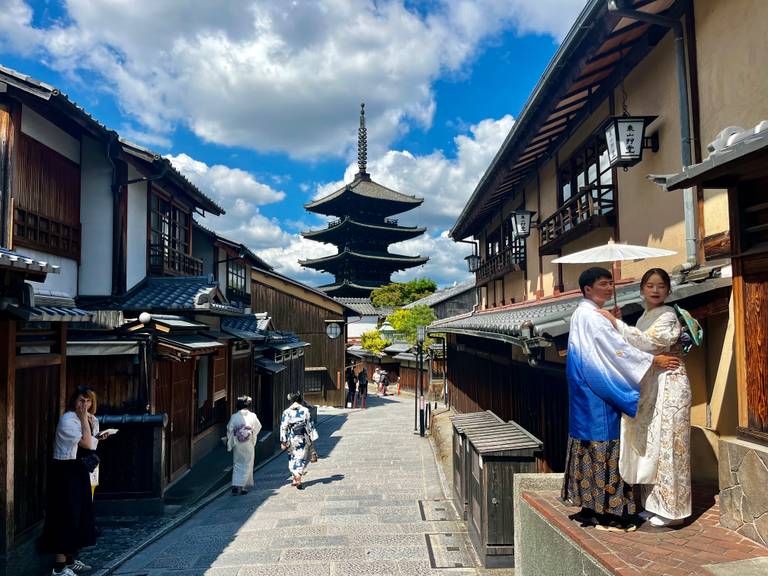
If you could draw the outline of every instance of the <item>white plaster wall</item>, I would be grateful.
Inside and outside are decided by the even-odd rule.
[[[80,163],[81,158],[80,143],[77,139],[71,136],[44,118],[28,107],[23,105],[22,112],[21,131],[31,137],[66,157],[76,163]]]
[[[60,267],[60,272],[57,274],[47,274],[45,282],[31,282],[36,293],[48,292],[52,295],[74,298],[77,294],[78,270],[77,262],[75,260],[23,247],[18,248],[19,253],[39,261],[43,261]]]
[[[127,286],[129,290],[145,278],[147,267],[147,201],[147,183],[142,182],[128,185],[127,220]],[[132,180],[141,176],[135,168],[129,165],[128,170],[128,179]]]
[[[358,319],[355,317],[351,317],[348,319],[347,330],[347,338],[359,338],[362,334],[376,329],[378,325],[378,316],[363,316]]]
[[[109,295],[111,291],[112,269],[112,238],[113,224],[111,187],[112,169],[105,156],[105,146],[90,138],[84,136],[82,141],[81,204],[81,254],[79,291],[80,295]]]
[[[218,283],[220,290],[226,294],[227,282],[226,272],[227,273],[226,261],[227,255],[225,251],[221,249],[215,249],[214,252],[216,258],[214,262],[220,262],[214,266],[217,266]]]

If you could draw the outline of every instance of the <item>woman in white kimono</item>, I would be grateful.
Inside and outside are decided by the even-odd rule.
[[[289,456],[289,469],[292,475],[292,485],[303,490],[302,477],[306,472],[310,457],[309,450],[309,442],[314,430],[309,409],[302,404],[302,395],[298,392],[288,394],[288,399],[292,404],[282,413],[280,427],[280,437],[281,447],[288,450]]]
[[[683,362],[678,368],[674,370],[662,370],[655,366],[648,371],[641,382],[638,410],[634,418],[622,416],[619,471],[622,477],[628,483],[641,486],[641,502],[645,510],[642,514],[654,526],[669,526],[681,524],[691,513],[690,438],[691,389]],[[671,291],[671,282],[668,274],[662,269],[655,268],[647,271],[641,281],[641,292],[646,309],[634,328],[604,312],[627,341],[635,347],[653,354],[681,354],[680,344],[681,326],[674,309],[663,304]]]
[[[247,494],[248,490],[253,484],[253,471],[255,459],[255,448],[258,434],[262,427],[256,415],[250,411],[252,400],[248,395],[237,398],[236,405],[237,410],[231,417],[227,426],[227,449],[233,453],[232,494]]]

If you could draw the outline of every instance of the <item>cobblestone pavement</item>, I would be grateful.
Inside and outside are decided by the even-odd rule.
[[[256,472],[254,489],[244,496],[222,495],[181,525],[113,571],[120,576],[279,576],[291,574],[335,576],[356,575],[451,575],[478,574],[463,523],[444,494],[430,440],[413,434],[413,400],[409,397],[369,398],[368,409],[339,411],[322,426],[318,449],[320,461],[309,466],[303,491],[291,487],[286,458],[280,457]]]

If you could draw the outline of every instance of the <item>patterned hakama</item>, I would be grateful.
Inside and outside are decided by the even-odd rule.
[[[613,514],[618,516],[636,513],[632,487],[624,482],[619,473],[619,440],[597,441],[587,441],[574,439],[569,437],[562,499],[573,505],[591,509],[600,514]]]

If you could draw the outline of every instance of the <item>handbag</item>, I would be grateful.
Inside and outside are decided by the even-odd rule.
[[[96,468],[100,464],[100,459],[98,455],[94,452],[90,452],[80,457],[79,459],[82,464],[85,468],[90,475]]]

